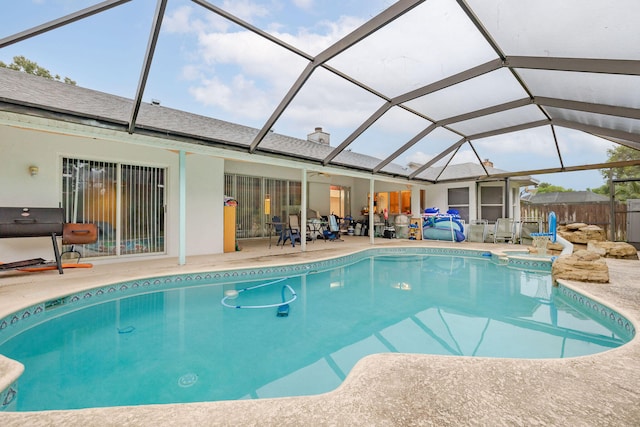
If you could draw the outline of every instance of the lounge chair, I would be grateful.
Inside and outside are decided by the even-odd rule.
[[[498,218],[495,224],[494,239],[494,243],[498,243],[498,241],[508,242],[515,243],[515,223],[514,219],[510,218]]]
[[[488,221],[484,219],[479,219],[475,220],[472,220],[468,228],[468,235],[467,240],[470,242],[479,242],[484,243],[487,237],[487,229]]]

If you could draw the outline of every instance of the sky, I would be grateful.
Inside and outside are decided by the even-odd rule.
[[[165,106],[258,128],[262,127],[308,62],[297,55],[270,43],[188,0],[169,0],[142,102],[158,100]],[[156,5],[155,0],[134,0],[97,15],[0,49],[0,61],[10,63],[15,55],[23,55],[62,77],[70,77],[80,86],[134,99]],[[352,48],[348,57],[340,55],[329,62],[331,66],[355,75],[361,81],[375,83],[391,97],[423,85],[421,79],[444,72],[453,73],[490,58],[493,53],[476,37],[459,41],[474,31],[459,12],[449,13],[453,0],[431,0],[428,7],[448,20],[446,34],[437,34],[423,16],[409,17]],[[211,4],[218,6],[310,55],[316,55],[392,4],[391,0],[211,0]],[[458,163],[487,158],[502,170],[534,170],[559,166],[558,149],[566,166],[606,162],[606,150],[614,144],[586,134],[557,129],[559,147],[555,146],[548,126],[475,141],[472,148],[465,143],[450,160],[448,156],[439,163]],[[381,99],[320,68],[312,76],[272,129],[276,132],[304,139],[316,126],[331,134],[331,145],[336,146],[346,138],[383,103]],[[425,120],[398,108],[394,108],[352,143],[349,149],[382,158],[386,157],[428,125]],[[3,0],[3,12],[0,17],[0,39],[99,2],[83,0]],[[394,161],[403,165],[413,162],[424,163],[458,140],[459,136],[444,129],[438,129]],[[534,175],[534,179],[577,190],[600,187],[604,182],[598,170],[562,174]],[[469,96],[466,92],[442,91],[429,100],[446,117],[457,113],[456,97]],[[448,71],[428,59],[433,54],[454,56]],[[491,80],[499,75],[485,75],[487,93],[478,93],[475,97],[495,96]],[[505,99],[514,99],[521,87],[500,88]],[[382,55],[382,64],[373,61],[372,51]],[[403,43],[394,44],[400,36]]]

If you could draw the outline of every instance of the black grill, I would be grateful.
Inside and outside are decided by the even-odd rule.
[[[35,237],[50,236],[53,232],[57,235],[61,236],[63,231],[64,217],[64,209],[60,208],[30,208],[8,207],[0,207],[0,238],[21,237]]]
[[[62,236],[64,223],[64,208],[32,208],[10,207],[0,207],[0,238],[42,237],[47,236],[51,236],[57,266],[60,274],[63,274],[60,254],[56,240],[56,236]],[[24,261],[15,263],[4,264],[2,269],[6,269],[11,268],[11,264],[24,264]],[[19,267],[24,267],[24,265],[19,265]]]

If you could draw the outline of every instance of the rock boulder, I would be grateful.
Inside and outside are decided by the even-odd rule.
[[[586,244],[590,241],[605,241],[606,237],[605,232],[602,228],[595,225],[571,224],[571,226],[578,225],[585,225],[577,229],[566,227],[566,229],[558,230],[558,234],[560,235],[568,241],[572,243],[582,244]]]
[[[564,227],[568,230],[571,231],[579,230],[579,229],[587,226],[589,224],[583,223],[570,223],[572,224],[568,224]]]
[[[552,275],[554,280],[561,279],[586,282],[609,283],[609,272],[605,259],[600,257],[597,253],[585,250],[579,250],[570,255],[564,255],[559,257],[553,262],[552,269]]]
[[[635,247],[625,242],[614,242],[606,241],[602,242],[598,241],[590,241],[587,245],[587,250],[594,252],[605,258],[630,259],[638,260],[638,253]]]

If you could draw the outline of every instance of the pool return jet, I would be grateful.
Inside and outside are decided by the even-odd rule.
[[[225,291],[224,296],[221,301],[222,305],[229,308],[244,309],[260,309],[277,307],[277,317],[287,317],[289,313],[289,304],[297,299],[297,295],[293,288],[287,284],[284,285],[281,290],[281,302],[272,304],[260,305],[234,305],[227,303],[227,300],[234,299],[238,297],[240,293],[268,286],[282,282],[288,279],[288,276],[277,280],[258,285],[245,288],[238,290],[229,290]],[[285,300],[285,296],[286,290],[289,290],[291,297],[287,300]]]

